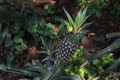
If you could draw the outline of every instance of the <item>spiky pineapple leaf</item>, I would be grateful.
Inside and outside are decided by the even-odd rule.
[[[51,75],[50,79],[53,80],[53,78],[59,74],[61,70],[61,66],[60,62],[57,62],[54,68],[53,74]]]
[[[65,8],[63,8],[64,11],[68,19],[69,23],[73,26],[75,26],[74,20],[72,18]]]
[[[91,62],[96,59],[100,58],[104,55],[116,49],[120,48],[120,38],[119,38],[116,40],[110,45],[102,50],[100,50],[100,51],[96,53],[96,55],[89,58],[88,61]]]
[[[116,37],[120,37],[120,32],[113,32],[115,33],[110,33],[106,35],[106,38],[111,38]]]
[[[48,54],[48,51],[37,51],[37,53],[42,54]]]
[[[95,22],[90,22],[88,23],[83,24],[81,28],[84,29],[85,29],[89,26]]]
[[[81,9],[80,13],[79,11],[76,17],[78,17],[78,20],[79,21],[76,21],[77,19],[75,19],[75,23],[76,23],[77,27],[76,25],[77,28],[81,27],[88,17],[87,15],[86,17],[87,7],[82,11]]]
[[[114,69],[118,67],[120,64],[120,57],[119,59],[106,70],[100,75],[100,77],[104,77],[106,75]]]
[[[80,76],[76,74],[72,75],[64,75],[60,76],[58,80],[82,80]]]
[[[80,27],[79,24],[80,24],[81,14],[82,11],[80,10],[77,14],[76,19],[75,17],[75,21],[76,27]]]
[[[49,50],[49,48],[47,44],[42,37],[40,37],[43,45],[48,52]]]
[[[15,57],[15,53],[14,55],[11,51],[7,56],[7,66],[11,66],[11,64]]]

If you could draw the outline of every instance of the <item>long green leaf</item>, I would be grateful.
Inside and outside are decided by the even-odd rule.
[[[111,75],[107,77],[109,78],[112,78],[120,76],[120,72],[116,72]]]
[[[86,17],[87,7],[83,10],[84,11],[80,10],[77,15],[75,20],[75,24],[78,30],[79,27],[81,27],[88,17],[87,15]]]
[[[70,24],[74,27],[75,27],[75,25],[74,21],[70,15],[64,7],[63,9],[67,17]]]
[[[81,18],[84,19],[86,14],[87,8],[86,8],[82,11],[81,16]]]
[[[86,7],[83,11],[82,16],[85,17],[87,10],[88,7]]]
[[[81,16],[81,10],[80,10],[77,15],[75,19],[75,21],[76,27],[80,27],[80,25],[78,25],[82,22],[80,22]]]
[[[42,74],[43,75],[47,73],[47,70],[44,66],[39,60],[35,60],[34,62],[36,65],[29,64],[27,65],[27,69],[32,71],[36,71]]]
[[[0,64],[0,70],[8,72],[18,73],[19,74],[26,75],[32,77],[33,77],[41,75],[35,72],[30,71],[25,69],[13,67],[4,65],[5,64]]]
[[[83,24],[84,25],[80,28],[84,29],[88,27],[89,26],[95,22],[91,22]]]
[[[57,62],[52,75],[51,74],[50,80],[53,80],[54,77],[58,75],[61,70],[61,66],[60,62]]]
[[[97,59],[110,52],[116,49],[120,48],[120,38],[119,38],[115,41],[109,46],[100,51],[96,53],[96,55],[88,59],[89,62],[91,62],[96,59]]]
[[[43,45],[47,51],[49,51],[49,47],[48,46],[45,42],[43,38],[41,36],[41,40]]]
[[[54,72],[50,71],[46,73],[42,78],[42,80],[49,80],[49,79],[53,73]]]
[[[39,72],[45,74],[47,73],[47,71],[44,67],[43,65],[41,66],[33,66],[32,65],[31,70]]]
[[[105,36],[108,38],[119,37],[120,37],[120,32],[113,32],[115,33],[110,33]]]
[[[81,27],[87,19],[89,17],[87,16],[82,19],[80,25],[79,23],[80,27]],[[79,27],[78,26],[78,28],[79,28]]]
[[[7,66],[11,66],[11,64],[15,57],[15,53],[14,55],[11,51],[7,56]]]
[[[58,77],[59,79],[57,80],[82,80],[80,76],[78,75],[66,75]]]
[[[42,54],[48,54],[48,51],[37,51],[37,53]]]
[[[100,75],[100,77],[104,77],[106,75],[111,71],[116,68],[120,65],[120,57],[119,59],[106,70]]]

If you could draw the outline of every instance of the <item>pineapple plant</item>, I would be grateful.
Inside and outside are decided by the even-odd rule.
[[[78,12],[76,18],[75,16],[75,20],[73,20],[73,19],[67,11],[67,10],[63,8],[68,20],[68,21],[63,22],[67,25],[68,31],[68,35],[62,40],[61,41],[57,48],[58,51],[57,51],[55,55],[57,59],[59,59],[61,61],[65,61],[70,59],[75,52],[79,46],[79,45],[81,38],[87,31],[83,29],[85,28],[91,24],[93,23],[87,23],[85,24],[86,19],[87,21],[88,16],[86,16],[87,6],[85,9],[81,10]]]

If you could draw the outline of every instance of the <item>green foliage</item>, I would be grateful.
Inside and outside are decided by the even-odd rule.
[[[71,76],[64,73],[65,74],[61,73],[61,69],[65,69],[64,68],[58,60],[53,60],[53,58],[49,56],[52,55],[53,51],[50,49],[51,47],[49,48],[45,41],[41,38],[43,44],[45,49],[46,49],[47,52],[45,53],[48,54],[48,56],[46,56],[46,58],[42,60],[42,62],[38,60],[35,60],[34,63],[36,65],[34,65],[30,63],[27,64],[27,67],[23,68],[21,68],[13,67],[12,62],[14,61],[15,55],[17,53],[12,53],[8,54],[7,59],[7,64],[3,63],[0,63],[0,70],[4,71],[17,73],[31,77],[35,79],[42,80],[51,80],[55,79],[60,80],[67,80],[65,79],[74,80],[81,80],[80,76],[76,75]],[[42,50],[41,52],[38,53],[44,53]]]
[[[73,28],[73,32],[74,34],[80,32],[79,31],[80,29],[80,31],[85,28],[91,24],[93,23],[87,23],[85,24],[86,19],[87,21],[88,16],[86,16],[87,8],[87,6],[84,10],[80,10],[77,14],[75,18],[76,19],[72,19],[72,18],[68,12],[63,8],[67,17],[68,21],[67,23],[68,29],[71,25]],[[78,31],[79,32],[77,32],[77,31]]]
[[[83,48],[81,46],[80,49],[77,50],[77,51],[71,60],[66,64],[67,68],[64,70],[70,74],[78,74],[78,70],[79,72],[80,77],[81,75],[82,80],[93,80],[97,77],[96,76],[100,75],[103,71],[105,71],[104,67],[107,65],[109,65],[113,63],[114,61],[115,63],[115,60],[112,53],[106,55],[100,59],[97,59],[90,64],[89,63],[86,67],[80,68],[80,66],[85,60],[89,58],[90,57],[86,57],[84,53],[82,51]]]
[[[13,38],[12,39],[13,35],[18,34],[22,26],[22,18],[20,14],[21,13],[16,10],[19,8],[19,4],[18,6],[13,5],[16,3],[17,5],[16,1],[12,0],[14,1],[9,1],[5,3],[3,0],[3,5],[1,1],[2,11],[0,13],[1,14],[0,19],[0,25],[1,23],[0,32],[0,38],[1,36],[0,44],[4,44],[6,48],[7,47],[10,47],[14,45]],[[15,10],[12,10],[12,9],[14,6]]]
[[[116,60],[115,60],[111,51],[115,50],[119,48],[120,48],[120,38],[119,38],[106,48],[95,54],[97,55],[93,56],[87,57],[83,54],[82,50],[83,48],[78,49],[77,51],[71,60],[65,63],[62,63],[55,59],[54,54],[57,50],[56,51],[56,46],[53,45],[56,40],[60,40],[59,41],[67,35],[68,35],[68,30],[66,29],[71,26],[73,27],[73,32],[76,33],[80,29],[80,33],[79,37],[82,39],[84,35],[89,31],[85,30],[81,30],[82,29],[87,29],[85,28],[93,23],[83,23],[87,20],[88,16],[86,16],[87,12],[91,14],[96,14],[96,16],[100,16],[101,15],[101,11],[109,0],[96,0],[92,1],[88,0],[79,0],[75,1],[81,6],[82,5],[84,6],[89,5],[85,8],[80,10],[74,18],[73,16],[69,14],[65,8],[63,8],[68,20],[62,19],[64,18],[56,17],[54,16],[55,11],[55,7],[45,4],[43,7],[43,11],[40,13],[35,13],[33,9],[36,7],[32,4],[32,0],[27,0],[25,6],[24,4],[24,9],[22,12],[22,5],[15,0],[0,0],[0,46],[7,48],[9,52],[8,53],[6,57],[7,57],[5,61],[0,61],[0,71],[10,72],[17,73],[31,77],[34,80],[81,80],[81,78],[84,80],[92,80],[97,76],[103,77],[117,67],[120,63],[120,59]],[[36,47],[40,46],[41,50],[37,50],[37,54],[41,55],[45,54],[45,58],[44,58],[40,61],[41,60],[36,60],[32,61],[35,63],[30,63],[26,64],[26,67],[22,68],[17,67],[16,63],[19,63],[19,61],[15,61],[16,55],[17,57],[20,52],[23,52],[27,50],[30,43],[33,43]],[[115,3],[118,4],[114,6],[114,10],[111,13],[118,17],[120,12],[119,8],[120,8],[119,4]],[[113,33],[107,34],[107,38],[120,37],[120,33],[118,31],[117,33]],[[55,23],[59,25],[60,30],[58,34],[53,28],[53,23],[51,23],[55,21]],[[81,68],[82,67],[78,67],[87,59],[88,62],[92,62],[85,67]],[[110,66],[110,67],[106,69],[106,65]],[[29,40],[28,35],[32,37]],[[53,20],[52,22],[52,18],[54,18]],[[78,71],[80,72],[78,75]],[[56,22],[59,21],[58,23]],[[66,27],[67,24],[67,28]]]
[[[116,0],[114,4],[113,9],[111,12],[115,17],[115,19],[120,20],[119,15],[120,17],[120,4],[119,6],[120,2],[119,0]]]
[[[36,44],[37,46],[40,41],[40,36],[43,36],[48,42],[53,39],[55,39],[55,35],[58,33],[56,31],[52,29],[52,24],[50,22],[48,23],[45,22],[44,18],[40,18],[42,17],[35,15],[31,17],[29,18],[31,19],[27,20],[28,22],[28,26],[27,31],[31,33],[34,39],[35,46]]]
[[[105,6],[110,0],[77,0],[76,3],[78,6],[79,4],[78,8],[79,10],[79,6],[83,6],[88,5],[88,12],[91,14],[95,14],[97,17],[101,16],[102,10]]]
[[[53,26],[51,22],[46,22],[46,21],[42,16],[38,14],[33,12],[29,7],[25,6],[25,9],[23,13],[21,13],[21,6],[17,1],[13,0],[9,0],[5,1],[1,1],[0,4],[0,8],[3,8],[1,9],[0,10],[0,45],[4,46],[5,47],[10,49],[10,53],[8,53],[6,62],[2,63],[0,63],[0,70],[6,71],[9,72],[13,72],[28,76],[33,78],[36,80],[36,79],[49,80],[47,79],[53,80],[53,78],[57,76],[60,71],[61,67],[59,64],[59,62],[55,63],[56,62],[52,60],[52,61],[48,59],[47,64],[46,61],[47,58],[45,58],[43,63],[39,61],[35,61],[36,65],[34,67],[34,65],[30,63],[27,68],[22,69],[15,66],[18,62],[15,62],[14,60],[17,54],[19,54],[20,53],[15,53],[18,52],[20,52],[28,49],[28,45],[30,40],[25,38],[25,37],[29,35],[25,34],[27,33],[32,36],[33,40],[34,38],[34,43],[37,47],[41,42],[40,36],[41,37],[43,37],[47,43],[55,39],[55,35],[58,33],[56,31],[52,29],[52,25]],[[50,8],[46,6],[45,8],[47,12],[47,14],[51,13],[49,9]],[[48,56],[49,58],[51,54],[50,49]],[[14,67],[12,63],[16,63],[14,65]],[[46,46],[44,45],[43,45],[44,47]],[[44,66],[46,65],[47,67]],[[44,53],[43,51],[42,53]],[[6,64],[4,63],[8,63]],[[43,43],[43,40],[42,41]],[[38,52],[39,54],[39,51]]]
[[[94,0],[96,1],[92,1],[89,3],[90,9],[90,11],[93,15],[93,13],[97,15],[96,16],[100,17],[98,16],[100,16],[102,11],[101,11],[107,3],[109,0]]]
[[[44,16],[49,15],[47,14],[53,15],[55,11],[54,10],[55,7],[48,5],[44,5],[44,8],[42,9],[44,9],[42,13]]]
[[[115,40],[112,44],[105,48],[96,53],[96,55],[92,56],[89,58],[88,59],[88,60],[84,62],[81,66],[82,67],[83,67],[89,63],[90,62],[92,62],[96,60],[96,59],[103,58],[104,59],[104,57],[102,56],[104,56],[108,53],[112,52],[112,51],[117,49],[120,48],[120,39],[118,34],[120,33],[114,33],[112,34],[111,32],[109,35],[108,33],[108,38],[111,37],[115,36],[113,37],[117,37],[119,38]],[[100,78],[104,77],[111,71],[116,68],[117,68],[120,63],[119,59],[117,60],[112,64],[110,64],[112,65],[105,70],[105,71],[100,74],[99,75]],[[104,62],[104,64],[111,61],[112,58],[110,57],[112,56],[106,56],[109,57],[111,58],[109,59],[110,61],[105,60],[106,61],[101,61]],[[106,59],[107,59],[107,58],[106,57]],[[99,62],[99,64],[100,64],[100,63]],[[110,35],[111,35],[111,36],[110,36]]]
[[[22,51],[26,49],[27,49],[27,45],[26,44],[23,40],[21,36],[20,38],[19,34],[18,36],[15,36],[13,40],[15,44],[14,43],[14,48],[18,51]]]
[[[31,34],[34,39],[34,44],[37,45],[40,41],[40,36],[43,36],[47,39],[45,40],[49,39],[49,41],[53,39],[54,39],[54,38],[57,33],[52,28],[52,24],[49,22],[48,24],[44,19],[44,18],[40,17],[42,16],[35,13],[33,14],[32,10],[30,9],[26,6],[26,8],[23,14],[22,12],[21,14],[20,9],[21,9],[20,4],[13,0],[14,1],[6,1],[8,2],[1,1],[1,5],[2,11],[0,13],[1,14],[0,19],[0,45],[4,45],[6,47],[12,47],[12,49],[23,50],[25,50],[27,47],[27,43],[26,41],[25,43],[23,38],[26,34],[25,33],[27,32]],[[18,42],[15,41],[19,40],[18,41]],[[14,5],[17,4],[19,5]],[[33,15],[30,15],[31,14]]]

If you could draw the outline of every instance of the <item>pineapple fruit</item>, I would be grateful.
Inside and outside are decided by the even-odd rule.
[[[72,41],[70,39],[64,38],[60,43],[58,47],[59,50],[58,51],[56,54],[56,57],[62,61],[69,60],[75,52],[78,46],[76,44],[72,43]]]
[[[86,14],[87,8],[83,9],[85,10],[80,10],[75,18],[75,21],[74,21],[68,12],[63,8],[65,12],[68,19],[67,24],[66,24],[68,28],[68,32],[70,32],[68,36],[63,39],[58,46],[57,49],[58,50],[55,55],[57,59],[62,60],[60,61],[65,61],[70,59],[75,52],[79,46],[79,45],[81,38],[80,36],[83,35],[83,31],[84,33],[83,29],[90,24],[92,23],[88,23],[84,25],[84,23],[88,17],[89,16],[85,16]]]

